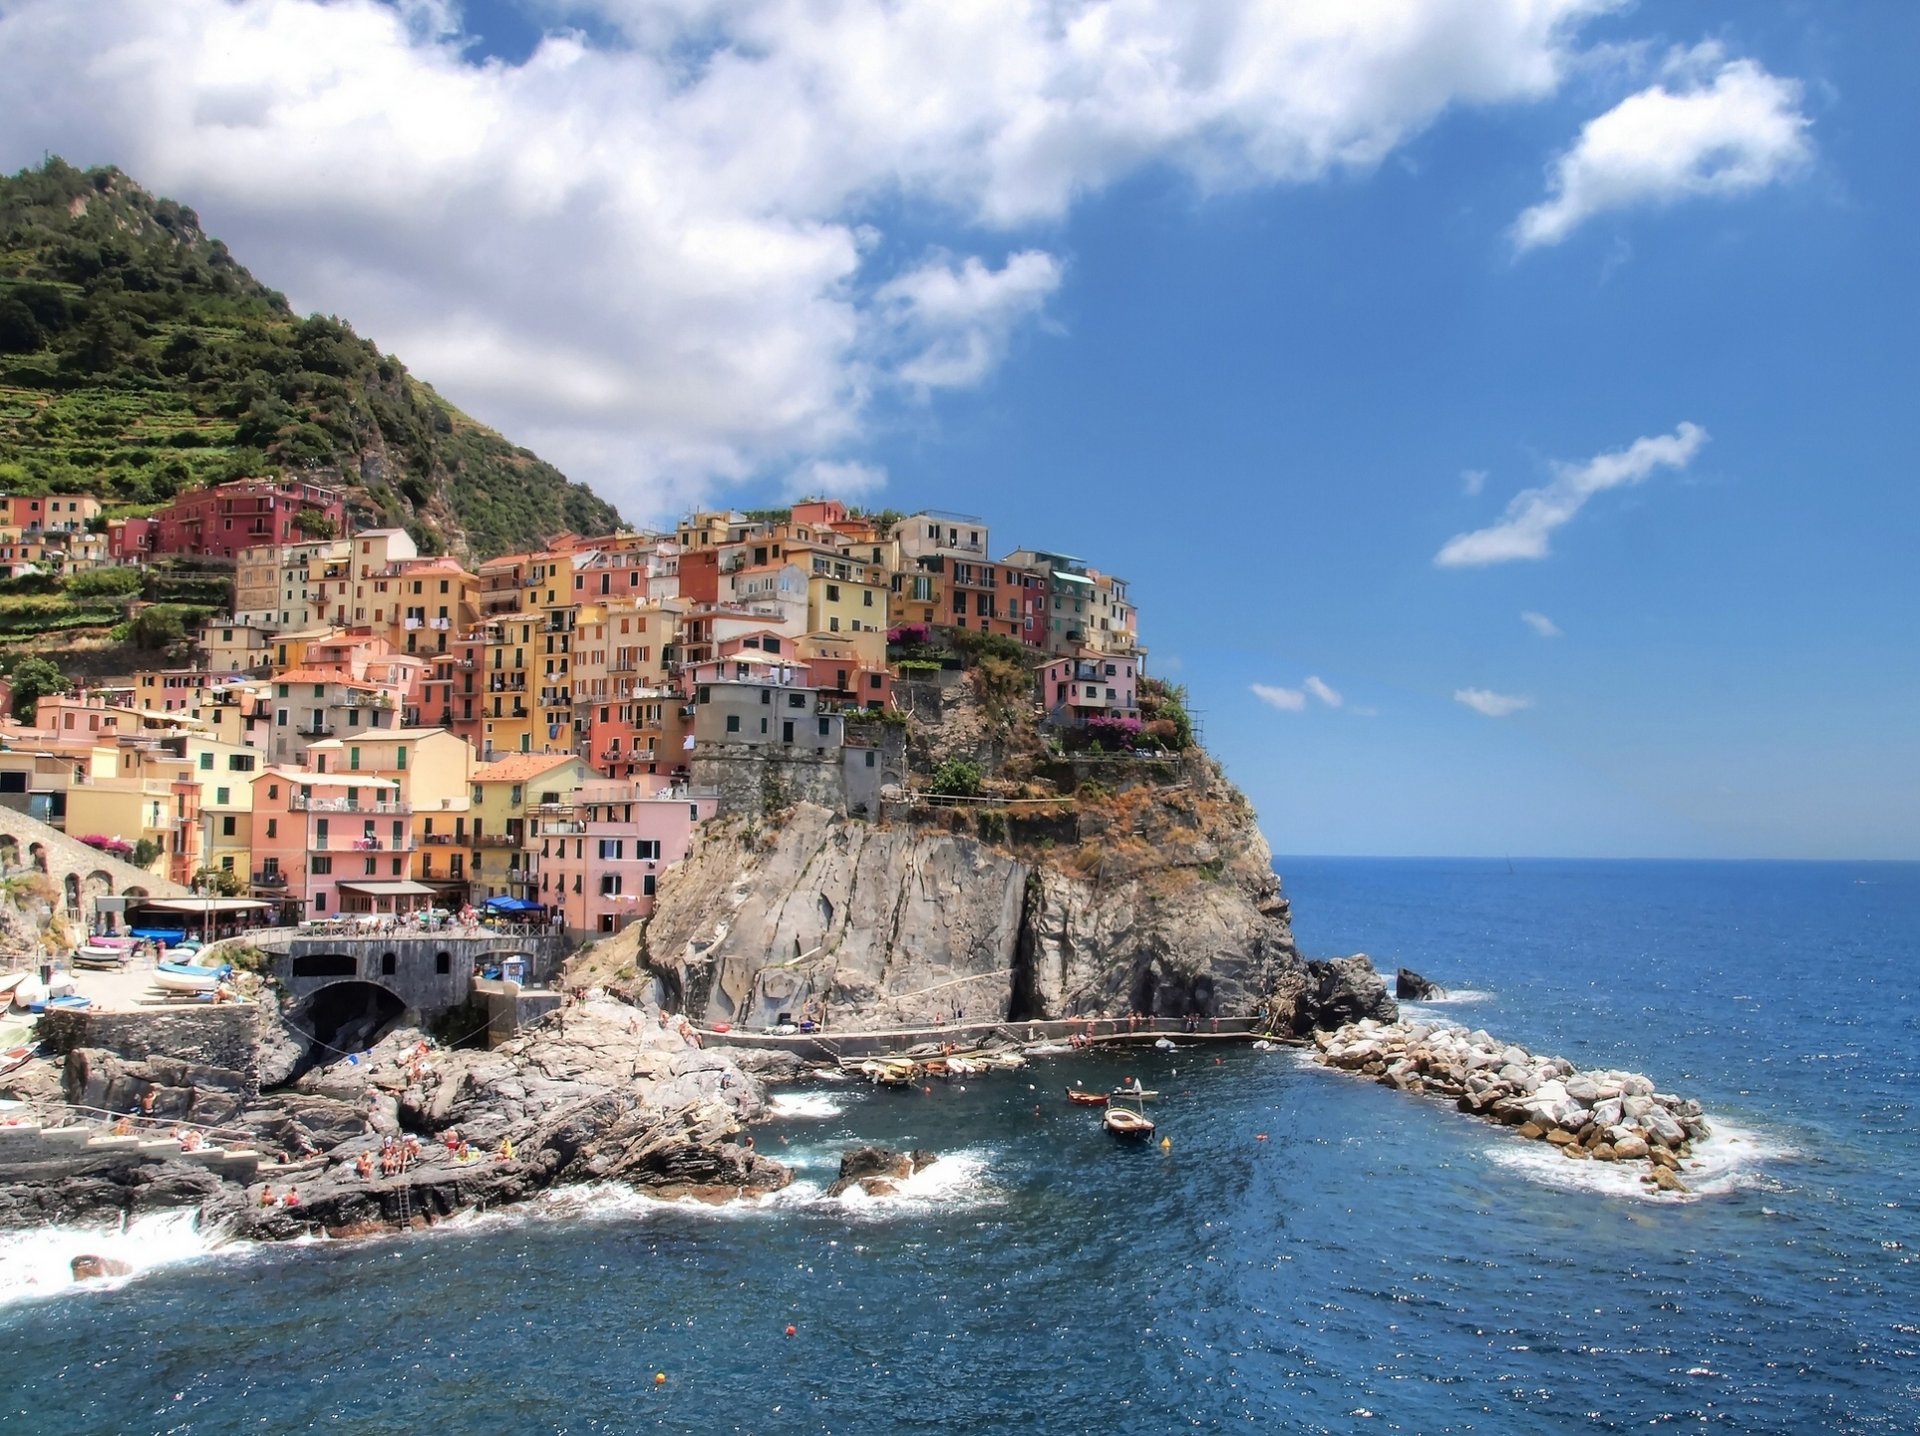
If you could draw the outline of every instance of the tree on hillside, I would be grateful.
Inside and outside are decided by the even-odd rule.
[[[35,722],[38,701],[44,696],[68,692],[72,684],[65,674],[51,661],[35,655],[24,655],[15,662],[9,675],[12,682],[12,711],[15,718],[24,723]]]

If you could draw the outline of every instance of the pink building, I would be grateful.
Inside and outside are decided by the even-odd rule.
[[[119,518],[108,521],[108,556],[117,563],[139,560],[154,551],[158,524],[153,518]]]
[[[151,551],[161,554],[188,553],[233,559],[240,549],[269,544],[286,544],[311,537],[294,523],[300,512],[311,509],[331,523],[333,533],[345,532],[346,514],[343,500],[336,491],[304,482],[248,479],[186,492],[155,513]]]
[[[1047,722],[1054,727],[1079,727],[1092,718],[1138,718],[1138,660],[1125,656],[1110,656],[1084,651],[1077,656],[1057,658],[1035,667],[1037,695],[1047,712]]]
[[[539,875],[538,887],[528,891],[539,902],[562,913],[565,927],[574,935],[618,932],[630,922],[652,915],[659,876],[689,852],[695,828],[717,812],[717,796],[694,796],[664,785],[664,778],[637,778],[628,780],[598,780],[581,785],[568,802],[531,808],[534,830],[530,846]]]
[[[269,767],[253,779],[252,858],[253,896],[282,902],[283,909],[303,918],[323,918],[355,913],[395,913],[426,905],[433,891],[409,877],[415,849],[411,807],[393,780],[353,773],[320,773],[288,767]]]

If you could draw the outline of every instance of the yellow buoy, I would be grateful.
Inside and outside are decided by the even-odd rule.
[[[1160,1144],[1161,1150],[1166,1153],[1170,1153],[1172,1144],[1170,1137],[1162,1137]]]
[[[654,1379],[656,1385],[666,1384],[667,1379],[667,1375],[663,1372],[657,1372]]]

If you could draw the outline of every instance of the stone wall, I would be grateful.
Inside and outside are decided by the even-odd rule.
[[[777,811],[803,801],[837,812],[844,812],[843,750],[837,747],[822,750],[731,745],[696,748],[690,764],[692,787],[718,792],[720,814],[757,815]]]
[[[77,1048],[103,1049],[134,1063],[158,1056],[196,1065],[250,1074],[257,1070],[259,1028],[262,1021],[278,1020],[252,1004],[208,1004],[151,1011],[129,1012],[51,1012],[40,1019],[36,1036],[54,1052],[65,1055]]]
[[[96,850],[59,830],[11,808],[0,808],[0,868],[7,877],[34,870],[44,871],[59,891],[54,906],[84,928],[92,928],[96,918],[94,899],[107,896],[143,895],[154,897],[191,897],[188,888]]]

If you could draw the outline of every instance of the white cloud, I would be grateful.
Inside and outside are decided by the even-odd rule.
[[[1328,706],[1338,708],[1343,704],[1342,695],[1317,676],[1307,676],[1303,685],[1307,692]]]
[[[1457,690],[1453,696],[1456,701],[1487,717],[1501,718],[1532,707],[1534,701],[1529,697],[1503,694],[1487,689],[1468,688]]]
[[[1462,490],[1467,497],[1477,496],[1482,493],[1490,476],[1487,471],[1478,469],[1468,469],[1461,472]]]
[[[963,6],[885,0],[540,0],[524,8],[552,29],[523,59],[485,59],[454,0],[8,0],[0,6],[0,167],[21,167],[52,150],[79,164],[111,163],[188,204],[263,278],[304,307],[342,314],[462,406],[590,482],[637,519],[663,516],[724,483],[782,474],[855,445],[900,401],[985,381],[1062,282],[1063,265],[1034,234],[1104,187],[1155,167],[1183,175],[1202,193],[1363,173],[1451,109],[1540,101],[1579,63],[1579,27],[1617,0],[1413,0],[1151,4],[1130,0],[983,0]],[[914,237],[908,258],[880,223]]]
[[[1520,615],[1521,620],[1537,635],[1543,638],[1553,638],[1563,636],[1563,632],[1551,618],[1536,611],[1523,611]]]
[[[1810,162],[1809,119],[1799,110],[1802,88],[1799,82],[1774,76],[1751,60],[1727,60],[1719,46],[1704,45],[1675,58],[1668,67],[1679,88],[1658,84],[1631,96],[1585,125],[1573,146],[1556,160],[1549,174],[1549,198],[1521,214],[1512,231],[1519,251],[1560,243],[1587,220],[1603,213],[1703,196],[1725,196],[1748,192],[1794,175]]]
[[[1639,484],[1661,468],[1684,468],[1709,438],[1704,428],[1685,421],[1670,435],[1639,438],[1627,450],[1601,454],[1579,465],[1556,464],[1553,479],[1545,486],[1524,490],[1511,499],[1500,522],[1489,527],[1453,536],[1436,555],[1434,563],[1443,567],[1477,566],[1521,559],[1538,559],[1547,556],[1551,534],[1576,516],[1592,495],[1612,488]]]
[[[910,352],[897,370],[900,381],[920,389],[971,387],[981,382],[998,362],[1015,327],[1038,312],[1062,280],[1062,266],[1051,254],[1028,250],[1012,256],[995,272],[974,256],[955,266],[944,256],[882,284],[876,294],[879,314]]]
[[[1252,684],[1251,691],[1261,701],[1281,712],[1299,712],[1305,710],[1307,695],[1301,690],[1263,684]]]

